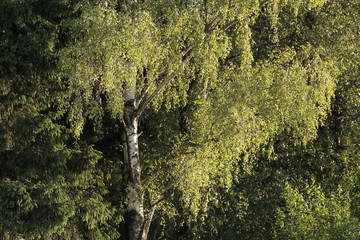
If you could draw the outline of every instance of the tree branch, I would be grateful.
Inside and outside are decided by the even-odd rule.
[[[225,31],[232,27],[233,26],[240,22],[240,20],[239,19],[235,19],[231,21],[223,27],[222,28],[223,31]]]
[[[149,230],[153,217],[153,216],[155,212],[155,207],[154,207],[152,208],[151,208],[148,214],[148,217],[144,220],[143,225],[141,231],[140,238],[139,240],[143,239],[141,238],[143,235],[146,240],[147,238],[147,237]]]
[[[146,87],[142,90],[140,95],[138,99],[137,100],[138,104],[142,104],[141,103],[148,92],[150,88],[150,85],[146,85]]]
[[[220,14],[216,16],[210,23],[206,25],[205,29],[205,33],[208,34],[210,34],[218,25],[222,20],[224,15]]]
[[[151,202],[151,197],[149,196],[150,205],[150,209],[146,217],[143,222],[141,229],[140,235],[139,236],[139,240],[143,239],[147,239],[148,232],[154,215],[156,206],[153,206]]]
[[[175,75],[175,71],[165,77],[161,83],[157,87],[154,91],[145,101],[141,103],[137,111],[136,112],[136,116],[134,117],[140,117],[143,112],[146,108],[153,100],[166,85],[172,80]],[[223,19],[223,15],[219,14],[208,24],[206,25],[205,30],[206,36],[207,36],[213,32]],[[195,45],[191,45],[185,50],[183,54],[182,63],[184,64],[188,62],[192,59],[192,51]],[[222,30],[225,31],[239,22],[248,18],[248,15],[247,15],[241,19],[236,19],[230,22],[223,27]],[[161,78],[160,77],[166,70],[170,63],[174,61],[173,57],[164,67],[160,69],[159,73],[157,78]],[[145,96],[147,92],[147,91],[144,91],[140,97],[141,101]]]
[[[243,17],[239,19],[240,18],[237,18],[231,21],[224,26],[222,28],[223,31],[226,31],[227,30],[238,23],[245,20],[249,18],[251,16],[248,14]]]
[[[166,77],[149,97],[142,103],[140,105],[137,111],[136,112],[135,117],[139,117],[146,108],[159,93],[164,87],[171,80],[174,75],[174,73],[167,75]]]

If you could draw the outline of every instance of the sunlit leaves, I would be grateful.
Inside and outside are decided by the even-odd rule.
[[[233,194],[231,187],[238,174],[250,174],[253,167],[254,155],[270,141],[284,133],[296,144],[305,144],[312,140],[330,112],[336,86],[344,103],[338,111],[356,115],[358,106],[358,70],[352,64],[358,64],[356,34],[344,34],[350,30],[358,29],[352,14],[331,14],[339,5],[334,1],[329,5],[325,0],[217,1],[197,1],[150,0],[146,1],[57,1],[62,13],[34,13],[32,8],[13,8],[14,18],[1,26],[1,48],[6,50],[0,61],[9,65],[0,69],[7,76],[1,79],[1,96],[4,101],[0,107],[2,126],[1,152],[9,172],[4,171],[3,185],[5,197],[21,199],[26,206],[20,215],[41,207],[35,198],[30,197],[35,190],[48,196],[49,207],[59,204],[53,221],[45,231],[48,235],[69,232],[87,237],[92,233],[94,238],[110,238],[105,229],[114,229],[109,224],[116,213],[115,208],[107,201],[106,196],[116,200],[119,208],[121,197],[121,176],[105,176],[113,185],[107,190],[101,164],[121,167],[120,125],[123,120],[125,95],[133,90],[135,105],[143,107],[137,114],[141,135],[139,139],[145,207],[157,205],[165,219],[176,216],[174,205],[195,216],[200,212],[206,213],[208,207],[216,200],[216,191]],[[304,202],[295,187],[284,187],[289,197],[297,197],[301,206]],[[342,121],[350,119],[344,129],[358,128],[356,118],[347,116]],[[319,190],[310,202],[328,202]],[[11,33],[10,25],[20,32],[17,41]],[[50,180],[50,175],[58,180],[46,186],[43,179]],[[233,208],[242,213],[245,200]],[[347,142],[356,137],[345,136],[338,141]],[[114,162],[105,160],[107,155],[113,155]],[[292,222],[306,222],[301,219],[291,218]],[[12,197],[9,188],[18,194]],[[337,79],[343,80],[343,84],[337,85]],[[120,170],[108,171],[120,175]],[[38,185],[32,183],[33,178],[39,181]],[[356,151],[348,151],[347,158]],[[109,190],[116,189],[117,196]],[[47,19],[52,14],[57,17]]]
[[[278,215],[277,223],[280,227],[278,235],[280,238],[293,239],[337,239],[341,238],[350,239],[357,239],[359,232],[359,220],[351,216],[349,200],[346,192],[339,190],[330,196],[326,196],[320,187],[312,185],[305,187],[302,192],[288,185],[285,188],[284,195],[286,202],[286,208],[280,207],[276,210]]]

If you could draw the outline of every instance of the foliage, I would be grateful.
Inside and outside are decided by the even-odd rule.
[[[118,222],[121,218],[121,212],[116,210],[106,198],[107,191],[103,174],[104,170],[99,162],[108,161],[101,152],[95,150],[89,142],[73,138],[65,117],[65,112],[62,107],[66,102],[66,86],[58,73],[56,52],[62,43],[58,20],[68,14],[66,3],[61,1],[2,1],[0,6],[2,27],[1,42],[1,75],[1,116],[1,144],[0,152],[1,170],[0,191],[1,213],[0,236],[4,239],[13,239],[21,236],[30,239],[54,239],[61,236],[65,238],[112,239],[119,235],[114,227],[109,225],[110,221]]]
[[[236,236],[243,239],[286,239],[357,238],[359,233],[358,178],[358,116],[359,102],[357,20],[358,4],[354,1],[259,1],[255,0],[237,1],[200,1],[146,0],[140,1],[5,0],[0,3],[0,98],[0,237],[7,239],[22,237],[29,239],[116,239],[125,236],[122,227],[126,206],[127,162],[123,154],[128,146],[121,141],[126,119],[126,98],[130,93],[135,96],[140,131],[141,192],[144,196],[145,214],[156,208],[154,226],[150,232],[154,238],[230,239]]]
[[[269,142],[263,146],[260,153],[244,154],[238,161],[239,170],[231,174],[236,176],[230,189],[221,187],[217,189],[218,195],[194,221],[191,217],[177,220],[186,224],[174,224],[174,228],[183,230],[186,225],[186,237],[175,231],[175,236],[187,239],[318,239],[355,239],[359,238],[358,201],[358,131],[358,77],[353,68],[358,68],[358,61],[354,55],[358,48],[352,36],[357,30],[356,5],[336,2],[327,3],[322,10],[304,12],[298,15],[296,28],[289,28],[288,14],[279,15],[287,20],[278,19],[285,24],[279,26],[279,42],[274,44],[268,35],[272,30],[264,15],[259,15],[253,26],[255,39],[255,60],[260,62],[269,59],[269,53],[280,47],[290,46],[298,50],[303,45],[314,44],[317,50],[320,44],[327,47],[318,56],[334,59],[341,72],[335,97],[331,107],[331,114],[323,118],[324,124],[319,130],[318,126],[313,128],[317,133],[317,138],[305,145],[300,145],[295,133],[297,128],[287,128],[282,134],[271,137]],[[269,31],[264,34],[264,25],[268,27]],[[281,105],[289,103],[280,101]],[[338,21],[332,20],[336,16]],[[255,106],[262,106],[256,102]],[[280,65],[275,65],[274,70]],[[294,109],[294,105],[288,109]]]

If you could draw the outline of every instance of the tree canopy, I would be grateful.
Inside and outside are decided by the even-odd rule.
[[[359,235],[359,102],[359,23],[359,5],[356,1],[308,0],[297,1],[173,0],[80,1],[66,0],[3,0],[0,4],[0,221],[0,238],[5,239],[143,239],[229,239],[235,237],[245,239],[357,239]]]

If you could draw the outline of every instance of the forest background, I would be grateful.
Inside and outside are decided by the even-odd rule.
[[[360,170],[359,166],[360,132],[360,2],[355,0],[88,0],[0,0],[0,239],[127,239],[131,240],[170,239],[360,239]]]

